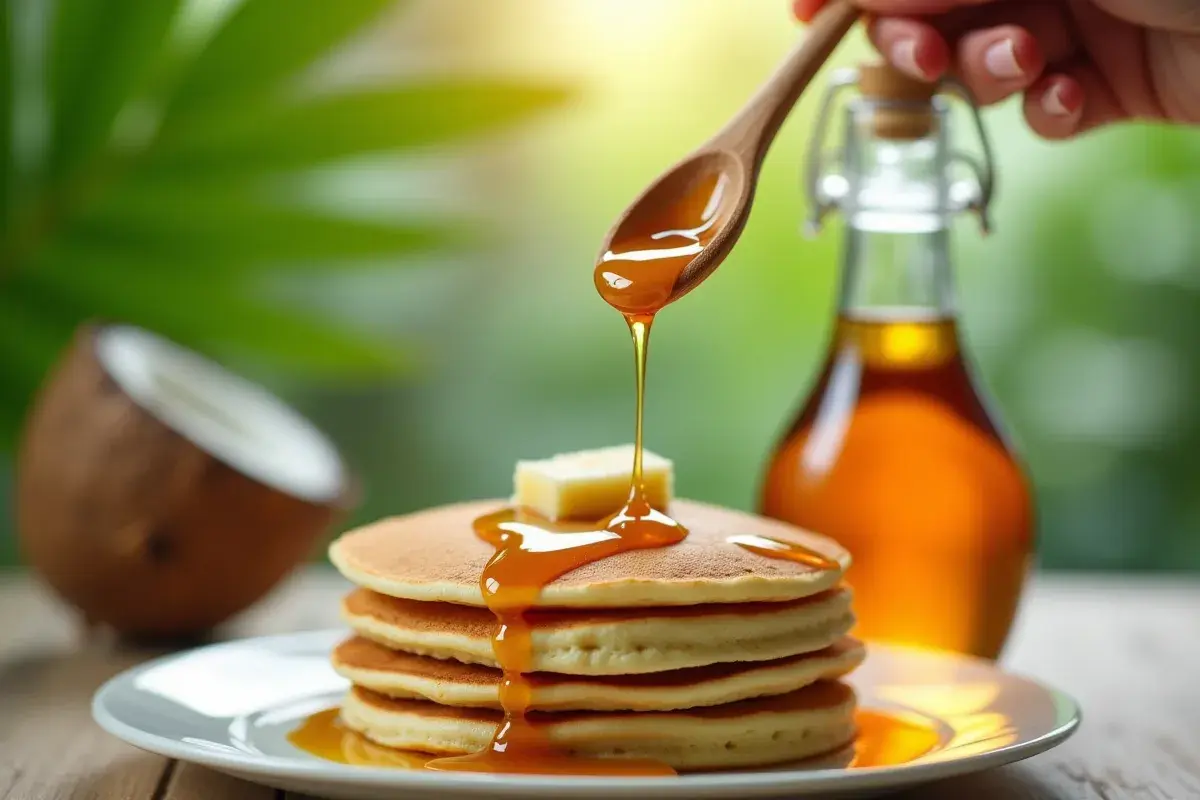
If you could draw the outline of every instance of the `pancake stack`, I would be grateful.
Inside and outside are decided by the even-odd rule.
[[[686,540],[670,547],[626,552],[580,567],[543,587],[537,607],[525,615],[533,637],[530,718],[562,751],[587,756],[653,759],[682,770],[757,766],[792,761],[836,750],[854,740],[855,696],[840,679],[862,663],[864,647],[845,635],[853,623],[850,592],[840,584],[850,556],[835,542],[778,522],[714,506],[675,499],[669,513],[690,531]],[[446,755],[465,754],[486,748],[502,718],[498,697],[502,675],[491,647],[497,624],[480,591],[479,577],[494,548],[474,535],[473,521],[504,506],[500,500],[453,505],[384,520],[341,536],[329,550],[334,565],[357,587],[344,598],[341,612],[355,634],[333,652],[333,667],[354,684],[341,709],[342,723],[382,746]],[[837,566],[822,568],[752,552],[729,540],[746,535],[803,546]]]

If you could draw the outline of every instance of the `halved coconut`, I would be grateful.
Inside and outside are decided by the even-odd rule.
[[[349,502],[349,474],[337,450],[317,429],[271,394],[201,357],[146,330],[124,325],[83,326],[36,398],[24,429],[17,465],[17,522],[22,551],[34,569],[90,622],[106,624],[128,635],[181,636],[205,631],[256,601],[310,554]]]

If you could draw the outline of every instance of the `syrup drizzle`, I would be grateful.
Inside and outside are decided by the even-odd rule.
[[[683,198],[672,199],[648,219],[627,221],[628,232],[595,265],[593,281],[603,299],[624,315],[634,346],[636,387],[635,448],[627,503],[609,518],[593,525],[545,520],[527,509],[505,509],[475,521],[476,534],[496,548],[479,579],[485,602],[498,620],[492,647],[504,674],[499,693],[504,718],[487,749],[467,756],[437,759],[426,765],[432,769],[487,772],[571,774],[674,774],[666,764],[619,759],[583,758],[559,751],[527,716],[533,692],[525,675],[534,670],[533,632],[524,615],[535,606],[543,586],[574,569],[621,552],[667,546],[684,540],[687,530],[648,502],[645,494],[643,468],[643,420],[649,336],[655,314],[670,301],[679,274],[711,238],[727,180],[715,175],[709,185],[699,185]],[[615,262],[625,262],[619,273]]]
[[[505,716],[488,747],[470,755],[432,760],[426,765],[429,769],[497,773],[600,775],[673,775],[675,770],[658,762],[629,759],[583,757],[560,751],[528,716],[533,690],[525,674],[535,670],[533,632],[524,615],[536,605],[543,586],[578,567],[627,551],[668,546],[683,540],[688,531],[660,510],[652,508],[645,495],[642,461],[642,424],[649,332],[654,315],[631,315],[626,317],[634,344],[637,392],[634,459],[629,498],[624,506],[601,523],[552,522],[525,508],[508,508],[480,518],[475,523],[476,534],[496,549],[481,575],[480,585],[486,604],[498,620],[492,648],[503,672],[499,698]]]

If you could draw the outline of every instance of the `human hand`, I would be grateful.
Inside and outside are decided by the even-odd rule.
[[[1068,138],[1109,123],[1131,119],[1164,120],[1188,124],[1200,124],[1200,0],[854,0],[870,16],[869,35],[874,44],[893,66],[915,77],[933,81],[949,72],[967,84],[981,104],[988,105],[1023,91],[1025,118],[1036,133],[1051,139]],[[796,16],[807,22],[827,0],[793,0]]]

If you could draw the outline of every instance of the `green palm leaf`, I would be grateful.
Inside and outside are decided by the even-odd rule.
[[[0,394],[0,413],[11,414],[20,412],[21,393],[32,391],[40,380],[46,366],[69,339],[77,321],[71,318],[60,309],[48,314],[35,298],[18,289],[0,294],[0,339],[5,367],[0,384],[6,388]],[[7,428],[3,435],[12,435],[15,431]]]
[[[170,100],[166,117],[174,122],[202,114],[224,117],[273,97],[288,87],[289,82],[318,59],[328,54],[332,46],[342,41],[396,3],[385,0],[256,0],[240,5],[190,66]]]
[[[253,354],[283,368],[324,375],[347,376],[387,373],[405,366],[410,357],[397,347],[383,344],[259,300],[238,283],[196,271],[150,270],[119,260],[46,252],[37,268],[22,275],[22,292],[46,304],[74,310],[105,319],[118,319],[148,327],[218,357],[236,354],[238,344],[253,337]],[[122,284],[123,292],[110,291],[114,280]]]
[[[14,97],[13,86],[15,69],[12,36],[11,13],[11,3],[0,4],[0,222],[7,218],[10,205],[10,199],[14,181],[13,155],[13,107]]]
[[[4,291],[0,292],[0,361],[3,365],[0,375],[0,420],[13,423],[20,419],[28,399],[41,381],[46,368],[69,342],[76,326],[85,319],[78,311],[56,303],[47,303],[46,299],[26,290],[19,280],[6,283]],[[7,450],[13,444],[18,432],[18,424],[0,424],[0,448]]]
[[[312,261],[419,254],[450,249],[470,240],[467,227],[447,221],[410,219],[387,223],[342,217],[290,205],[245,191],[225,191],[220,187],[185,187],[129,186],[109,197],[104,205],[92,208],[76,217],[62,235],[79,250],[93,249],[131,260],[185,257],[176,264],[206,262],[225,271],[246,269],[256,265],[279,266],[281,261]]]
[[[481,241],[467,219],[429,215],[371,220],[297,203],[278,190],[278,178],[304,174],[346,157],[450,146],[509,127],[563,100],[563,90],[514,82],[406,75],[404,81],[321,94],[303,91],[304,77],[382,13],[409,3],[381,0],[244,0],[203,40],[187,37],[188,6],[178,0],[27,0],[50,4],[44,43],[29,50],[43,53],[48,133],[19,193],[14,191],[13,131],[15,102],[12,2],[0,5],[0,343],[0,448],[9,442],[37,381],[80,323],[91,318],[117,319],[145,326],[212,355],[254,359],[307,376],[376,377],[410,370],[418,356],[407,345],[281,303],[264,292],[263,279],[278,272],[417,264],[424,257],[475,246]]]
[[[254,112],[199,121],[164,137],[161,148],[153,154],[150,169],[213,176],[213,171],[274,171],[371,152],[442,145],[514,123],[535,111],[561,102],[566,96],[562,91],[490,81],[460,82],[420,83],[398,88],[364,90],[287,105],[273,105]]]
[[[81,162],[103,145],[119,112],[145,77],[149,68],[161,54],[164,40],[178,11],[181,0],[56,0],[50,66],[51,139],[47,157],[47,170],[51,180],[60,180],[80,166]]]

